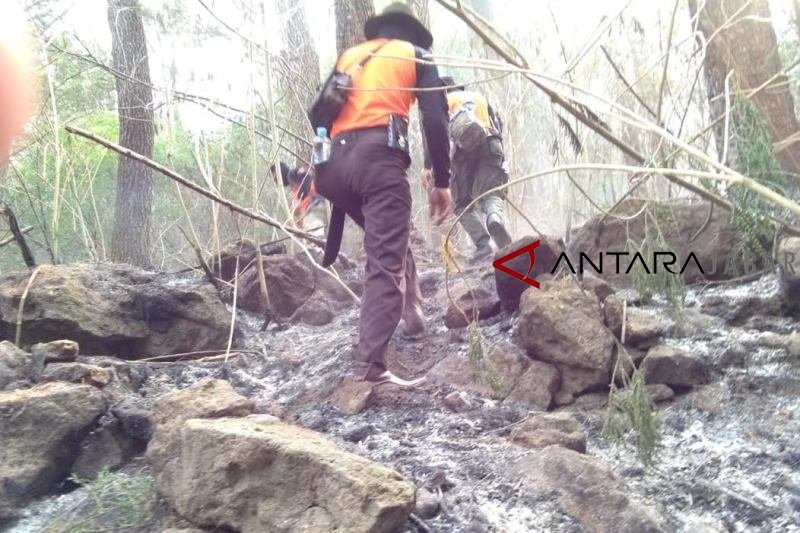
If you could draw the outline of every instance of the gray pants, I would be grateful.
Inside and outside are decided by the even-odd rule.
[[[491,214],[496,214],[504,221],[504,199],[502,195],[498,194],[491,194],[484,197],[463,215],[460,220],[461,225],[477,248],[483,247],[489,244],[490,236],[486,228],[486,217]],[[456,211],[458,214],[467,206],[457,206]]]

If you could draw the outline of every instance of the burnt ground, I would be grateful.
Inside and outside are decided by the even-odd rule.
[[[636,499],[657,509],[666,531],[800,531],[800,360],[775,343],[774,337],[797,331],[797,323],[785,318],[756,315],[733,326],[699,311],[708,302],[725,298],[731,307],[757,296],[766,300],[775,297],[776,282],[771,278],[745,285],[690,289],[683,318],[676,321],[667,340],[705,359],[714,370],[712,384],[679,394],[674,401],[658,405],[664,438],[655,467],[644,469],[630,445],[610,442],[600,436],[605,410],[589,401],[570,406],[589,435],[588,453],[606,459]],[[207,377],[227,378],[239,392],[255,400],[260,412],[268,412],[328,435],[345,448],[391,466],[441,498],[441,513],[425,522],[430,531],[457,532],[582,532],[576,521],[561,510],[555,496],[530,493],[510,465],[530,450],[511,444],[507,436],[526,413],[471,394],[474,409],[461,413],[451,412],[441,400],[453,387],[426,385],[409,392],[379,386],[375,405],[359,415],[343,416],[328,399],[346,371],[357,330],[358,310],[353,306],[325,327],[295,326],[261,332],[259,318],[244,316],[247,348],[254,350],[222,363],[154,365],[141,391],[148,399]],[[439,299],[428,298],[425,311],[431,319],[430,335],[420,341],[393,340],[392,368],[405,376],[420,375],[448,354],[468,351],[466,330],[449,331],[443,326],[444,303]],[[482,332],[488,343],[511,340],[516,317],[503,314],[482,324]],[[433,267],[421,267],[430,294],[441,288],[442,279]],[[24,519],[13,531],[37,531]],[[650,306],[666,317],[669,313],[666,305],[657,303]],[[52,500],[40,503],[39,514],[47,515]],[[411,522],[407,531],[418,531]]]

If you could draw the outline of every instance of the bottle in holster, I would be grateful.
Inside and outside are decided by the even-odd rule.
[[[317,167],[327,162],[330,156],[331,150],[331,141],[328,137],[326,128],[322,127],[318,127],[316,131],[316,135],[314,139],[312,162],[315,167]]]

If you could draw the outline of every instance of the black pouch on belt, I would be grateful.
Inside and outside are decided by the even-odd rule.
[[[408,123],[402,116],[395,114],[390,114],[387,130],[387,145],[392,148],[400,150],[409,156],[408,135]]]

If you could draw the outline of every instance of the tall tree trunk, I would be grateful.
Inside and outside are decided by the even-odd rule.
[[[735,89],[745,91],[757,88],[784,69],[779,55],[776,34],[771,24],[768,0],[747,0],[707,0],[702,11],[698,14],[698,0],[690,0],[689,4],[693,14],[697,12],[700,31],[709,39],[706,60],[706,75],[713,118],[721,115],[725,109],[725,78],[733,71],[729,84],[732,100]],[[800,137],[800,125],[795,114],[794,103],[786,76],[782,74],[774,79],[771,84],[754,97],[752,101],[768,125],[776,155],[781,167],[796,183],[800,183],[800,139],[791,141],[791,136]],[[715,132],[717,146],[721,149],[725,133],[724,126],[719,125]]]
[[[374,5],[372,0],[335,0],[336,33],[337,53],[340,54],[349,48],[364,41],[363,26],[367,19],[375,14]]]
[[[282,15],[288,16],[284,26],[285,46],[282,53],[281,82],[289,110],[287,115],[289,128],[300,135],[309,134],[311,130],[305,113],[320,83],[319,59],[308,29],[304,0],[279,0],[277,5]],[[306,147],[301,141],[289,140],[295,153],[301,154]]]
[[[153,95],[150,86],[150,73],[144,28],[138,0],[108,0],[108,20],[112,38],[112,64],[115,70],[125,75],[116,77],[116,86],[120,133],[119,144],[148,158],[152,158],[154,135]],[[146,166],[127,157],[119,157],[118,164],[115,216],[111,247],[111,257],[114,261],[125,262],[141,266],[150,266],[150,234],[153,191],[152,171]]]

